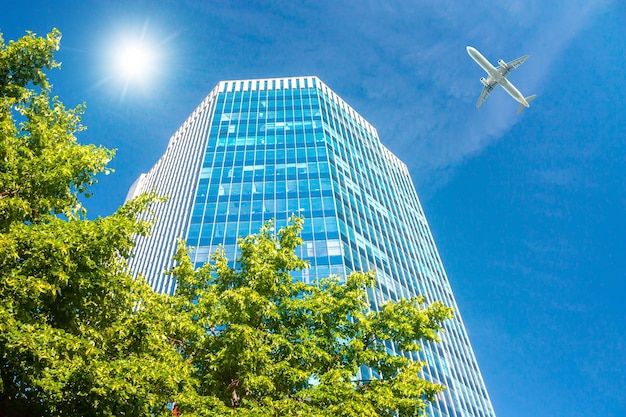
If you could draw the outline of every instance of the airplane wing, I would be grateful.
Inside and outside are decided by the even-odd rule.
[[[529,58],[529,55],[526,55],[509,62],[504,66],[500,64],[496,69],[502,76],[506,77],[510,72],[518,67],[523,63]]]
[[[497,83],[493,82],[495,83],[489,84],[490,85],[484,87],[477,103],[476,106],[478,108],[482,105],[497,84]]]

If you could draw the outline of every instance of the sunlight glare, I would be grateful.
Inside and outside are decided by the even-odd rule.
[[[128,42],[123,44],[116,54],[116,65],[118,73],[127,80],[145,80],[153,69],[155,62],[154,56],[149,46],[141,43]]]
[[[167,35],[161,32],[162,26],[157,30],[149,31],[147,20],[142,27],[120,27],[110,36],[105,40],[106,44],[103,44],[105,52],[102,56],[102,63],[98,69],[102,74],[96,86],[109,86],[109,93],[116,95],[119,91],[122,102],[125,98],[133,99],[144,98],[156,93],[165,75],[164,64],[170,62],[168,58],[170,52],[167,45],[176,34]]]

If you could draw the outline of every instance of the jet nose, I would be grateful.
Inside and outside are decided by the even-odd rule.
[[[469,54],[470,54],[475,51],[475,48],[471,47],[472,46],[467,46],[466,49],[468,53]]]

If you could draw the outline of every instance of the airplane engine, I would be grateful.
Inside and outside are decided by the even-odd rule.
[[[499,59],[498,62],[498,64],[504,68],[507,68],[507,66],[506,62],[501,59]]]
[[[487,87],[488,86],[489,86],[488,80],[483,77],[481,77],[480,80],[483,85]]]

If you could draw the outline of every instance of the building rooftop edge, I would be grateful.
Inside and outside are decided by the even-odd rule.
[[[370,132],[378,138],[378,133],[375,127],[370,124],[363,116],[351,106],[340,96],[317,76],[310,75],[306,76],[279,77],[231,80],[227,80],[219,81],[216,86],[212,89],[207,98],[215,94],[229,92],[261,91],[302,89],[315,88],[321,91],[331,98],[336,104],[370,130]]]

